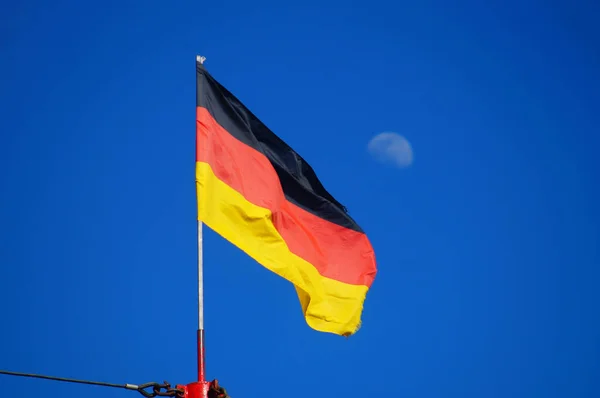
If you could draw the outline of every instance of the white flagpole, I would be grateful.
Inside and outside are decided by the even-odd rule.
[[[204,335],[204,300],[203,277],[203,225],[202,221],[198,220],[197,227],[197,234],[198,240],[197,244],[198,248],[198,321],[197,339],[198,371],[198,381],[203,383],[206,379],[205,374],[205,358]],[[196,61],[198,63],[203,64],[205,58],[197,54]],[[199,84],[198,80],[196,85],[197,93],[197,98],[200,93],[198,92],[199,88]]]

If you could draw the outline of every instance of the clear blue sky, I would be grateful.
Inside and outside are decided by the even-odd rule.
[[[194,167],[195,113],[195,54],[205,54],[209,71],[312,164],[328,190],[346,206],[372,239],[380,271],[366,302],[361,331],[349,339],[313,331],[304,322],[293,286],[267,271],[211,231],[205,235],[206,312],[208,377],[219,378],[234,398],[267,397],[303,398],[313,394],[350,398],[370,396],[452,398],[600,397],[600,274],[599,149],[600,104],[598,3],[523,1],[322,2],[240,1],[219,2],[39,1],[5,3],[0,10],[0,304],[0,369],[124,383],[166,380],[185,384],[195,379],[196,279],[196,241]],[[106,398],[142,397],[134,392],[0,376],[0,395]],[[405,135],[414,149],[414,165],[401,170],[378,162],[366,151],[370,138],[385,130]]]

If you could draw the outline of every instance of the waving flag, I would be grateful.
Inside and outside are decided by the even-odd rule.
[[[327,192],[308,163],[270,130],[233,95],[213,78],[201,63],[197,61],[197,124],[196,179],[198,206],[198,219],[243,251],[263,266],[292,283],[296,289],[306,321],[315,330],[349,336],[356,332],[360,325],[365,297],[376,275],[376,264],[373,249],[363,230],[347,213],[344,207]]]

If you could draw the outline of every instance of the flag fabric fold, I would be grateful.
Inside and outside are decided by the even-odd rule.
[[[212,77],[201,63],[197,62],[196,178],[198,218],[210,228],[243,251],[264,267],[292,283],[296,289],[307,324],[315,330],[342,335],[352,335],[360,326],[364,302],[376,274],[376,265],[374,251],[364,231],[348,214],[345,208],[325,189],[308,163],[269,129],[232,94]]]

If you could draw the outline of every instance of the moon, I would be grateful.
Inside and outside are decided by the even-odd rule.
[[[401,168],[409,167],[413,162],[413,152],[412,147],[406,138],[399,134],[391,132],[383,132],[373,137],[369,142],[367,148],[369,153],[377,160],[383,163],[392,165]]]

